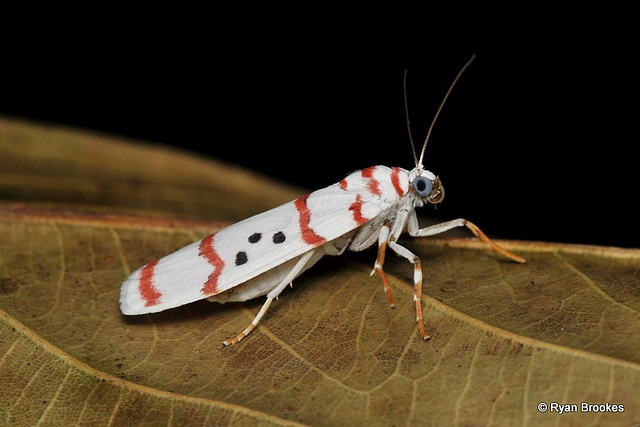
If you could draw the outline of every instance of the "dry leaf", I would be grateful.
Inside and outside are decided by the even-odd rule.
[[[640,251],[556,244],[502,242],[508,249],[528,258],[523,266],[502,259],[472,239],[407,239],[403,243],[422,258],[425,276],[424,317],[432,340],[422,342],[415,327],[411,266],[401,258],[389,257],[385,266],[398,306],[391,311],[378,278],[369,276],[376,250],[325,259],[302,276],[274,303],[258,329],[238,345],[223,349],[220,342],[245,328],[263,301],[226,305],[199,302],[153,315],[126,318],[118,310],[119,284],[133,269],[216,230],[219,224],[88,212],[82,213],[0,204],[0,422],[17,425],[52,424],[228,424],[239,425],[303,423],[317,425],[538,425],[551,422],[575,425],[631,425],[640,423],[640,302]],[[622,404],[624,413],[538,413],[539,402],[570,404]]]
[[[99,205],[98,211],[104,214],[105,206],[117,207],[118,212],[150,212],[156,215],[160,212],[233,221],[256,214],[290,200],[301,194],[303,190],[212,159],[197,156],[172,148],[90,132],[80,132],[59,126],[4,119],[0,116],[0,199],[48,202],[58,207],[76,204],[91,205]]]

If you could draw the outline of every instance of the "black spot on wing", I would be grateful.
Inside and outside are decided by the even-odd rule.
[[[236,266],[242,265],[246,263],[247,263],[248,259],[246,252],[242,251],[241,251],[236,254],[235,263]]]
[[[235,261],[235,265],[240,266],[246,264],[248,261],[248,257],[247,252],[243,251],[236,252]],[[272,239],[273,244],[280,244],[286,242],[286,236],[283,231],[278,231],[273,234]],[[261,241],[262,237],[262,233],[258,232],[254,232],[254,233],[248,236],[247,241],[252,244],[255,244]]]
[[[283,243],[286,239],[286,238],[285,234],[281,231],[279,231],[274,234],[272,238],[273,243],[278,244],[279,244]]]

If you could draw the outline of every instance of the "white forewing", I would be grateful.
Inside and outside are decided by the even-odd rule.
[[[219,294],[259,276],[314,248],[325,244],[348,233],[392,206],[409,189],[405,170],[377,166],[353,173],[340,182],[283,205],[234,224],[216,233],[138,269],[122,285],[120,301],[123,314],[141,314],[160,311]]]

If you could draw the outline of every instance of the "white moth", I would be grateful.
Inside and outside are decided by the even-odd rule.
[[[420,258],[396,242],[404,229],[413,237],[433,236],[456,227],[466,226],[479,238],[500,253],[517,262],[524,262],[524,259],[505,250],[494,243],[475,225],[462,218],[420,229],[415,209],[424,205],[440,203],[444,197],[444,190],[439,178],[423,167],[422,161],[431,130],[456,81],[475,57],[472,57],[457,75],[438,109],[418,159],[410,137],[416,167],[409,171],[398,167],[374,166],[352,173],[338,183],[316,191],[285,204],[234,224],[218,232],[138,269],[121,285],[120,308],[125,315],[137,315],[162,311],[206,298],[219,303],[248,300],[266,295],[266,301],[249,326],[235,337],[223,342],[225,346],[236,343],[245,337],[255,328],[271,304],[291,282],[325,255],[340,255],[347,250],[361,251],[378,242],[378,253],[372,274],[379,273],[390,304],[394,308],[394,300],[383,270],[386,248],[414,264],[414,297],[418,330],[425,340],[429,338],[422,320],[421,296],[423,279]],[[406,77],[405,73],[405,105],[406,101]]]

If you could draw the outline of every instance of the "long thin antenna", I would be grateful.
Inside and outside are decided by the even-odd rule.
[[[404,72],[403,86],[404,102],[406,119],[407,129],[414,159],[415,165],[418,169],[418,158],[416,152],[414,143],[411,131],[409,114],[408,109],[407,92],[406,88],[407,78],[407,69],[405,69]]]
[[[422,167],[422,162],[426,147],[433,128],[436,121],[453,88],[461,76],[467,68],[473,61],[477,55],[474,54],[461,69],[450,86],[436,113],[429,129],[424,143],[422,149],[419,159],[416,164],[417,169]],[[415,148],[413,148],[413,141],[411,141],[414,152],[414,159],[415,157]],[[406,102],[406,92],[405,94],[405,104]],[[406,79],[406,71],[405,73],[405,81]],[[407,124],[408,122],[408,116],[407,118]],[[406,110],[406,104],[405,107]]]

